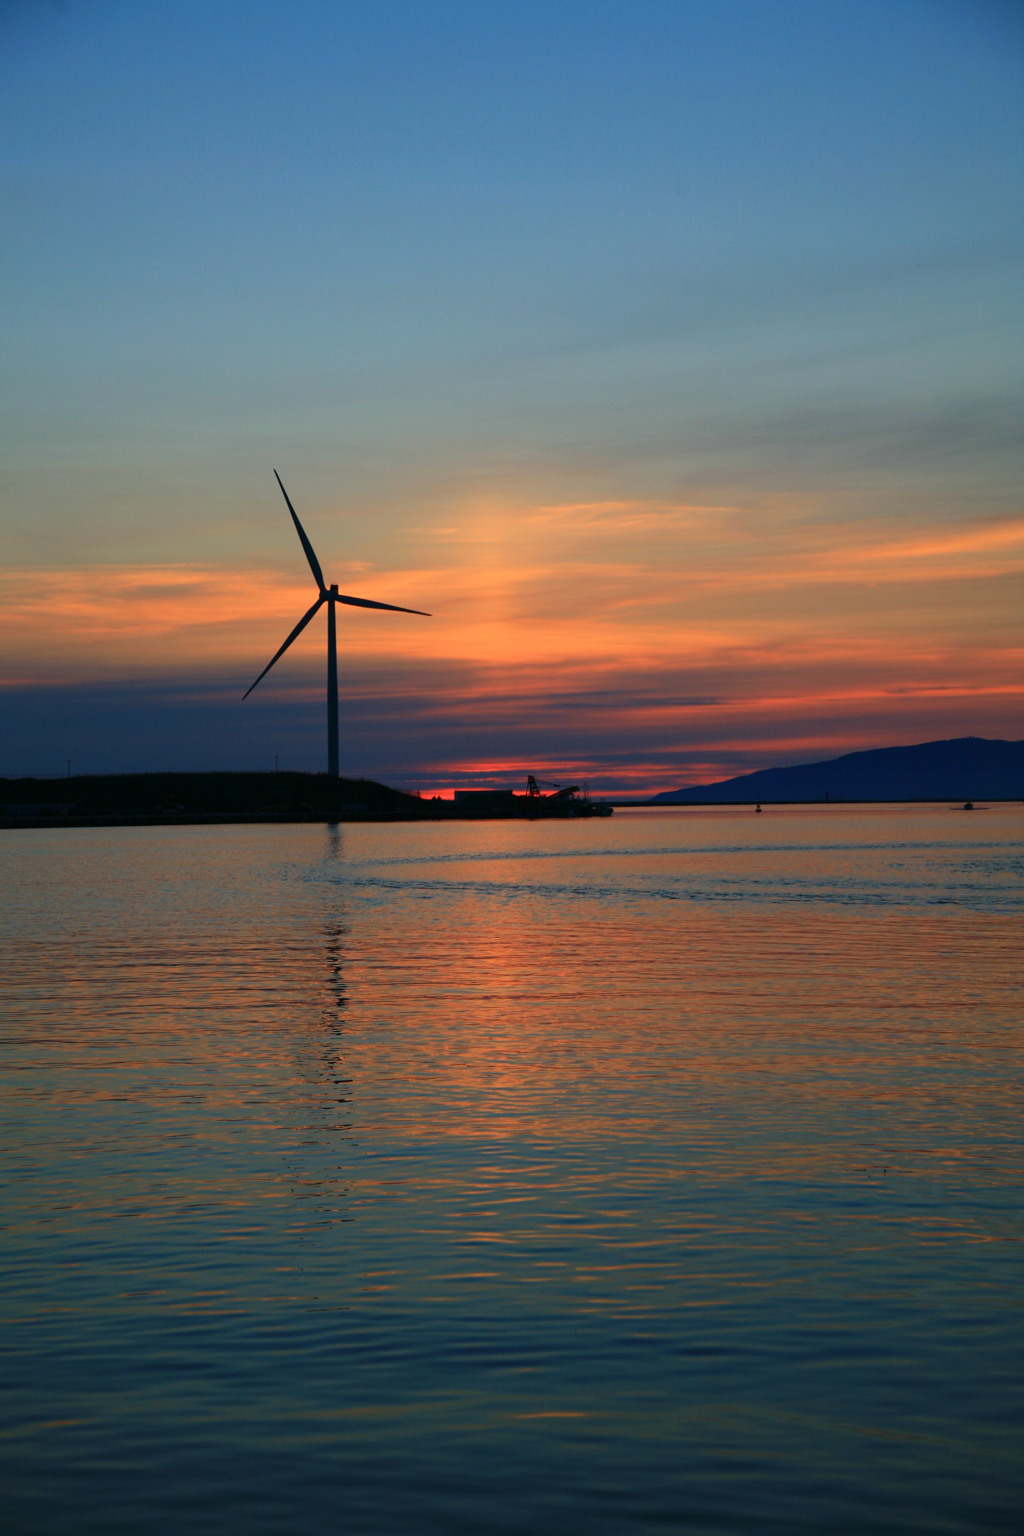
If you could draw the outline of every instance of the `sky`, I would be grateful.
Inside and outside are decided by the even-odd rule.
[[[342,591],[431,612],[430,619],[347,608],[340,616],[341,770],[429,793],[543,777],[612,793],[656,791],[856,750],[957,736],[1024,737],[1024,432],[1024,8],[1012,0],[372,0],[5,0],[0,18],[0,774],[325,767],[323,615],[243,704],[246,690],[316,594],[272,471],[279,470],[328,576]]]

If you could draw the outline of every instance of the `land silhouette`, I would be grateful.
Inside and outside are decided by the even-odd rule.
[[[573,796],[527,796],[505,791],[477,794],[462,802],[420,798],[368,779],[352,779],[297,772],[250,773],[213,772],[205,773],[153,773],[80,776],[57,779],[0,779],[0,827],[75,825],[149,825],[248,822],[391,821],[566,818],[612,814],[609,806]]]
[[[710,784],[659,793],[648,804],[762,803],[779,802],[801,803],[826,801],[997,800],[1024,799],[1024,742],[966,737],[907,746],[867,750],[802,765],[761,770]]]
[[[609,815],[612,804],[665,805],[844,802],[1024,800],[1024,743],[968,737],[911,746],[870,750],[794,767],[767,769],[711,784],[664,792],[646,801],[592,800],[569,791],[549,795],[480,790],[456,801],[417,797],[375,781],[296,772],[152,773],[0,779],[0,827],[79,825],[147,825],[248,822],[399,821],[451,821],[512,818],[555,819]]]

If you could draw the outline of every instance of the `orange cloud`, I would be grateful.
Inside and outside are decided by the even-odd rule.
[[[749,749],[755,733],[793,752],[843,750],[865,745],[864,721],[940,721],[910,735],[942,734],[941,719],[995,722],[996,734],[1024,695],[1019,586],[1024,569],[1024,517],[924,526],[895,538],[877,523],[827,523],[805,504],[769,508],[615,501],[516,508],[490,501],[433,534],[409,567],[378,571],[363,563],[329,567],[344,590],[433,612],[433,619],[347,610],[340,619],[345,696],[369,709],[413,710],[466,732],[502,729],[508,741],[529,721],[575,739],[572,773],[598,772],[586,740],[611,734],[642,763],[645,742],[657,738],[662,755],[712,734],[717,747],[701,759],[728,773],[728,754]],[[242,572],[180,565],[7,572],[0,576],[0,643],[6,683],[111,678],[214,679],[232,695],[251,681],[310,603],[315,591],[298,554],[287,573],[265,568]],[[324,637],[319,618],[260,689],[314,702],[322,692]],[[483,766],[497,759],[484,750],[469,754]]]

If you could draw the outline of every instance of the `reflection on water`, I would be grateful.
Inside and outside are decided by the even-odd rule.
[[[961,816],[928,810],[659,813],[598,823],[27,831],[4,834],[5,1331],[2,1421],[6,1528],[13,1532],[569,1532],[1009,1532],[1018,1530],[1022,1357],[1019,1304],[1021,1116],[1020,918],[1024,893],[1024,809]]]

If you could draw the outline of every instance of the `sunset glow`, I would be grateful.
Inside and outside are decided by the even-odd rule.
[[[681,8],[619,9],[603,44],[565,15],[551,22],[565,54],[538,52],[505,20],[464,19],[480,47],[480,78],[419,11],[405,20],[418,42],[394,76],[345,31],[321,33],[297,22],[293,48],[252,53],[229,91],[205,42],[186,49],[159,7],[144,25],[86,12],[15,29],[6,66],[13,125],[7,151],[26,212],[11,225],[3,566],[0,570],[0,671],[5,774],[219,766],[323,768],[324,617],[320,614],[243,707],[240,698],[316,595],[272,472],[279,469],[328,574],[345,592],[430,612],[430,619],[346,609],[340,615],[342,770],[425,790],[573,774],[606,789],[662,789],[785,761],[954,735],[1022,735],[1024,540],[1020,438],[1020,80],[978,21],[932,18],[929,45],[902,12],[830,13],[816,44],[790,21],[744,6],[743,44],[709,7],[699,68]],[[209,204],[201,213],[165,118],[128,81],[203,105]],[[808,104],[806,80],[830,81],[825,117]],[[590,61],[581,74],[554,69],[554,57]],[[787,88],[765,98],[762,62]]]

